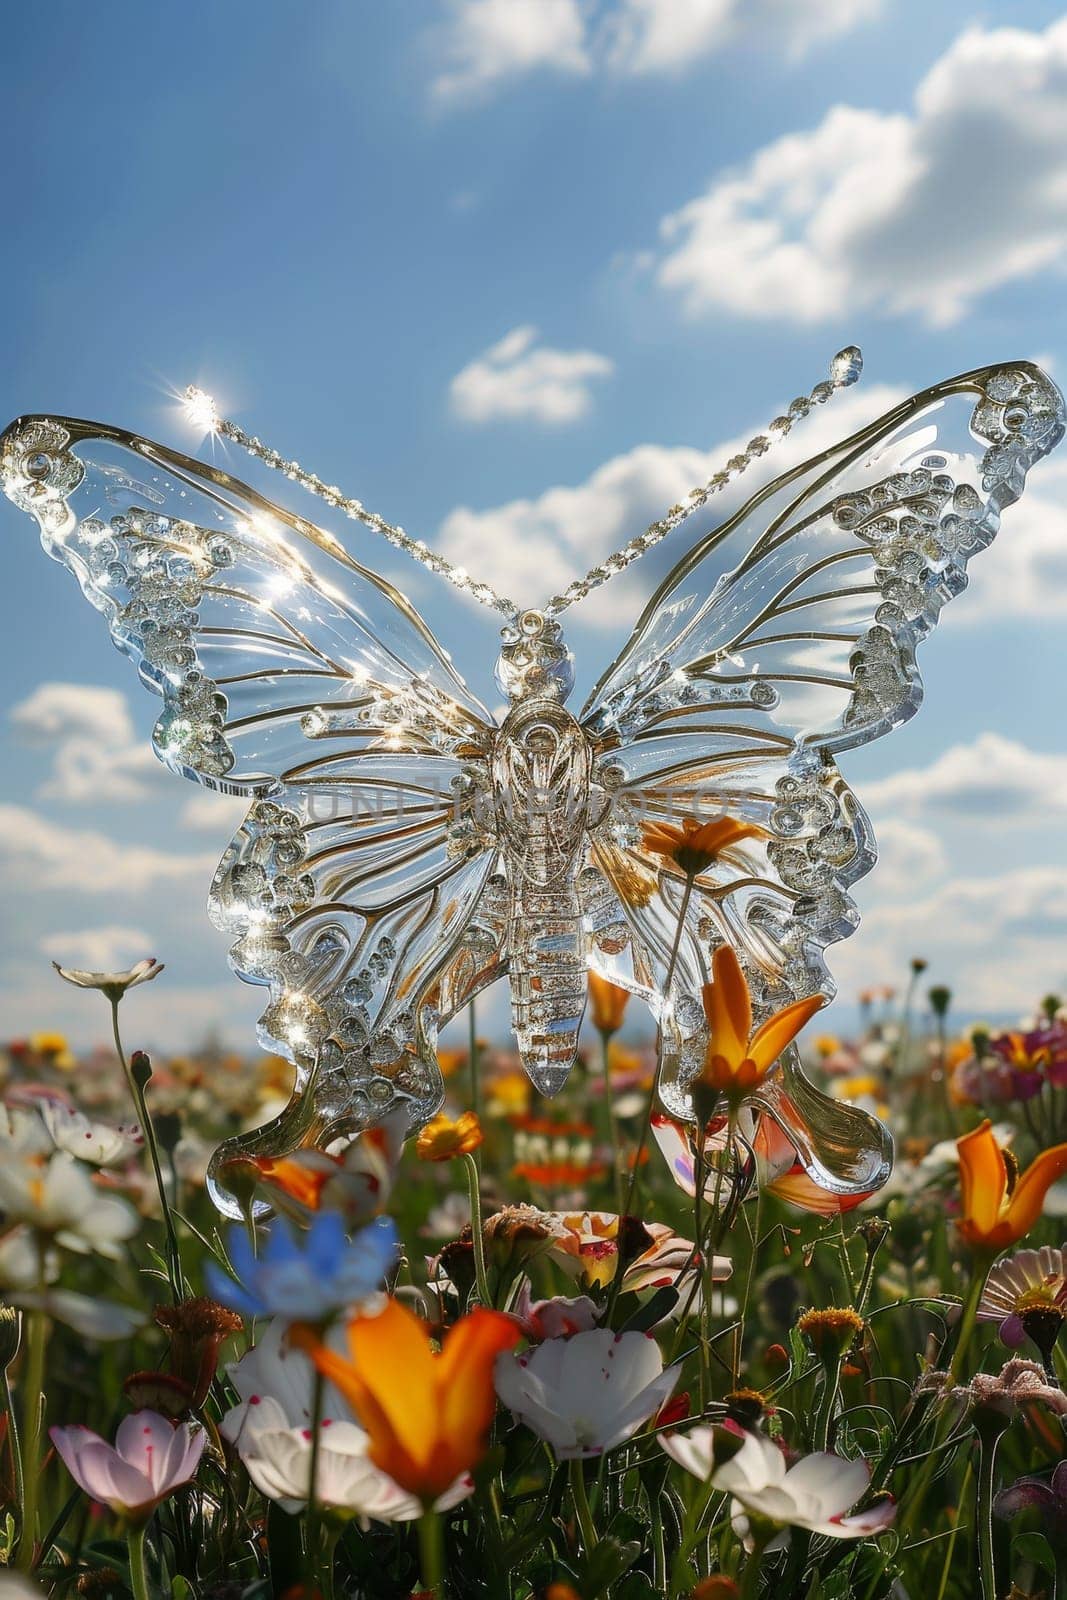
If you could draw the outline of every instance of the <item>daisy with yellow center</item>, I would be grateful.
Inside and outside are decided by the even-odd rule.
[[[998,1322],[1001,1341],[1011,1348],[1019,1348],[1028,1337],[1037,1347],[1047,1365],[1067,1317],[1067,1249],[1046,1246],[1039,1249],[1025,1249],[1005,1258],[992,1268],[983,1289],[977,1312],[979,1320]]]

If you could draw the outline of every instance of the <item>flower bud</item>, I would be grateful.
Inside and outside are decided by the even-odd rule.
[[[151,1410],[176,1420],[187,1414],[193,1407],[194,1397],[192,1387],[181,1379],[168,1373],[157,1371],[139,1371],[128,1376],[122,1384],[124,1394],[132,1410]]]
[[[856,1311],[849,1307],[808,1310],[797,1320],[797,1328],[813,1353],[827,1369],[836,1372],[842,1358],[866,1327],[864,1321]]]
[[[224,1340],[243,1329],[243,1321],[239,1315],[205,1295],[185,1300],[176,1305],[160,1305],[155,1308],[153,1320],[170,1334],[170,1362],[175,1376],[191,1390],[194,1408],[203,1404],[215,1375],[219,1348]]]
[[[748,1429],[755,1429],[770,1409],[764,1393],[752,1388],[742,1387],[730,1392],[724,1397],[727,1410],[727,1418]]]
[[[0,1302],[0,1372],[5,1372],[17,1355],[20,1347],[21,1323],[20,1312],[15,1308]]]
[[[951,1002],[951,990],[945,986],[934,986],[928,990],[928,1000],[931,1010],[937,1018],[945,1018]]]
[[[717,1573],[699,1581],[690,1592],[690,1600],[738,1600],[742,1592],[735,1580],[723,1574]]]
[[[135,1083],[143,1091],[153,1076],[150,1056],[142,1050],[133,1051],[130,1061],[131,1074]]]

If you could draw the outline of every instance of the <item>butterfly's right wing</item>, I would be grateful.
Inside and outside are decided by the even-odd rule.
[[[691,1115],[689,1086],[703,1058],[706,1025],[700,996],[717,946],[731,943],[746,971],[760,1019],[801,996],[833,993],[823,950],[852,932],[859,919],[849,890],[876,860],[871,826],[835,763],[836,753],[881,737],[913,714],[922,697],[916,652],[948,602],[966,587],[968,561],[993,540],[1003,510],[1022,494],[1028,471],[1064,437],[1064,404],[1055,386],[1039,369],[1022,361],[966,373],[909,398],[856,434],[772,480],[695,546],[666,577],[584,711],[583,724],[601,754],[599,772],[615,799],[594,841],[592,866],[615,890],[594,911],[611,938],[599,941],[592,960],[602,974],[646,995],[660,1019],[664,1050],[661,1090],[672,1115]],[[845,1193],[872,1189],[887,1171],[885,1134],[858,1110],[828,1100],[807,1080],[792,1047],[758,1093],[817,1181]],[[684,873],[650,849],[646,830],[685,819],[714,826],[724,815],[757,830],[713,862],[688,893]]]
[[[239,975],[270,990],[260,1036],[295,1062],[297,1088],[283,1118],[219,1153],[278,1155],[298,1142],[328,1139],[401,1105],[415,1122],[434,1111],[442,1090],[433,1049],[437,1024],[502,969],[503,922],[494,881],[495,847],[470,814],[468,771],[485,760],[493,735],[490,716],[467,689],[414,610],[390,584],[355,560],[332,534],[281,509],[227,474],[141,438],[91,422],[31,416],[10,426],[0,442],[0,476],[9,498],[36,518],[47,553],[68,568],[162,707],[152,738],[156,753],[170,769],[209,788],[248,795],[251,809],[217,872],[209,904],[213,920],[233,938],[232,962]]]

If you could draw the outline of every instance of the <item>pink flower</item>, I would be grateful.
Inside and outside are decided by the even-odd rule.
[[[52,1442],[77,1484],[91,1497],[136,1522],[146,1521],[158,1503],[194,1477],[207,1439],[205,1433],[188,1422],[175,1426],[163,1415],[144,1409],[125,1418],[118,1428],[115,1447],[82,1425],[49,1429]]]
[[[570,1298],[558,1296],[533,1302],[529,1278],[524,1280],[510,1311],[520,1323],[527,1338],[532,1342],[569,1337],[592,1330],[597,1326],[603,1310],[588,1295]]]

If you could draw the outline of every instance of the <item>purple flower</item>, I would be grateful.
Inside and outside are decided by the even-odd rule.
[[[1061,1548],[1067,1545],[1067,1460],[1058,1463],[1049,1481],[1030,1475],[1018,1479],[1015,1484],[999,1493],[994,1500],[994,1512],[1000,1517],[1009,1519],[1028,1509],[1037,1510],[1041,1516],[1041,1530],[1052,1545]]]

